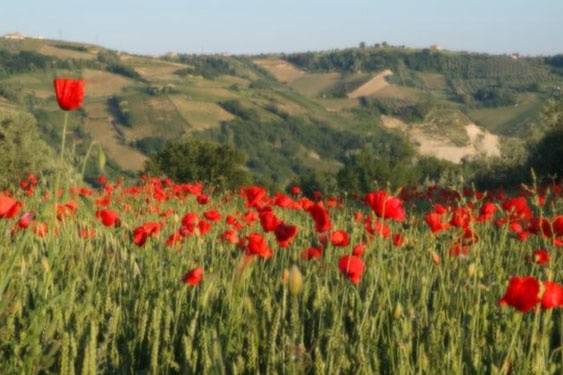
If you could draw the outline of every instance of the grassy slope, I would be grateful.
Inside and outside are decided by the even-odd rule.
[[[88,135],[106,148],[111,159],[124,169],[139,169],[144,156],[130,146],[134,141],[147,137],[158,137],[166,139],[177,139],[194,131],[218,129],[222,122],[237,118],[218,104],[226,100],[237,100],[243,107],[254,111],[261,122],[281,121],[284,114],[318,121],[338,129],[345,129],[359,133],[370,133],[379,122],[377,117],[358,116],[355,111],[359,106],[359,101],[345,96],[374,77],[375,73],[307,72],[277,57],[249,59],[233,57],[226,58],[234,68],[233,74],[207,78],[196,75],[177,75],[175,71],[193,67],[179,62],[150,57],[120,54],[121,63],[134,69],[141,76],[142,81],[91,68],[83,69],[80,75],[87,80],[87,96],[84,107],[86,115],[79,119]],[[373,94],[375,98],[404,100],[413,104],[431,95],[445,111],[433,111],[429,121],[433,130],[447,135],[457,143],[462,144],[464,135],[456,119],[464,118],[475,122],[493,132],[503,135],[517,135],[536,117],[543,104],[543,98],[533,94],[522,94],[518,106],[502,108],[470,110],[465,117],[458,109],[459,105],[451,102],[447,79],[441,74],[429,72],[416,72],[407,70],[386,80],[392,83]],[[33,51],[64,59],[70,58],[91,61],[102,48],[95,46],[56,41],[36,40],[12,41],[0,40],[0,48],[12,51]],[[40,98],[36,107],[46,119],[56,119],[51,80],[56,75],[76,75],[76,72],[51,71],[27,73],[8,77],[4,81],[22,84],[25,94]],[[132,118],[132,124],[129,128],[118,123],[110,125],[113,118],[105,102],[114,95],[126,101]],[[56,141],[55,120],[50,120],[40,126]],[[296,155],[306,165],[318,164],[304,152]],[[62,44],[81,48],[85,51],[62,48]],[[414,87],[408,83],[408,79],[414,77],[418,84]],[[330,165],[337,162],[337,154],[333,159],[324,161]],[[158,94],[148,95],[148,89],[157,90]],[[257,85],[266,81],[266,86]]]

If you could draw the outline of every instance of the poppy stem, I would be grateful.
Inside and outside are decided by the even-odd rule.
[[[61,161],[64,161],[64,153],[66,138],[66,131],[68,123],[69,113],[69,111],[65,111],[63,127],[62,137],[60,153],[60,157]]]
[[[64,167],[64,151],[66,139],[66,131],[68,123],[69,113],[68,111],[65,111],[62,136],[60,152],[60,165],[56,174],[57,176],[55,186],[54,195],[55,201],[57,197],[57,192],[59,188],[60,180],[62,171]]]
[[[81,173],[81,180],[85,179],[84,178],[86,167],[91,151],[94,145],[98,143],[94,141],[95,142],[91,142],[91,143],[84,158],[84,160],[82,164]]]

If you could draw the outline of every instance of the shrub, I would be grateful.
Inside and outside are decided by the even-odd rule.
[[[5,188],[11,185],[16,184],[29,173],[40,173],[45,171],[52,167],[51,161],[50,151],[48,147],[40,138],[38,134],[35,120],[31,115],[23,114],[6,115],[0,114],[0,150],[3,150],[0,154],[0,188]]]
[[[207,141],[190,139],[184,142],[174,143],[170,141],[162,150],[151,156],[146,165],[146,172],[153,175],[166,175],[178,182],[189,182],[200,181],[214,186],[220,189],[231,189],[236,188],[246,183],[249,177],[244,167],[246,157],[240,152],[227,145],[222,145]]]

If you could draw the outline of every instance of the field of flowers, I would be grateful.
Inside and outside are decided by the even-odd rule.
[[[238,374],[244,373],[387,374],[485,374],[563,374],[563,285],[563,244],[562,185],[556,184],[522,188],[514,192],[455,190],[434,186],[390,192],[378,190],[361,197],[303,197],[298,186],[287,193],[271,194],[259,186],[244,187],[239,193],[216,194],[201,184],[175,184],[168,179],[142,178],[136,186],[99,179],[100,187],[71,186],[50,194],[44,182],[31,175],[16,189],[0,193],[0,374],[58,373],[63,374],[123,373]]]

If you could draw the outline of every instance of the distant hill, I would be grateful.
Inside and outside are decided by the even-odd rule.
[[[405,148],[455,162],[480,155],[500,156],[507,141],[512,146],[521,139],[538,139],[545,131],[538,119],[546,100],[559,96],[563,82],[563,60],[560,56],[546,57],[503,56],[378,46],[321,52],[251,56],[198,55],[171,54],[160,57],[141,56],[113,51],[94,45],[52,40],[26,39],[0,39],[0,111],[30,112],[37,120],[42,137],[54,148],[59,143],[61,118],[52,89],[52,79],[60,74],[85,78],[87,95],[82,109],[72,115],[72,140],[78,153],[84,153],[91,141],[100,143],[108,157],[112,173],[132,174],[142,169],[147,155],[158,150],[168,141],[193,136],[234,144],[248,155],[248,166],[263,183],[281,186],[309,171],[336,173],[348,156],[366,148],[384,154]],[[95,167],[89,167],[89,173],[96,174]]]

